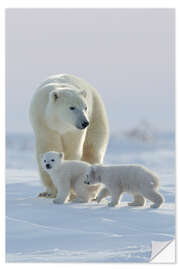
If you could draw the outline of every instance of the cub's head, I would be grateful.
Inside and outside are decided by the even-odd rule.
[[[85,176],[85,178],[84,183],[90,185],[96,184],[101,182],[101,178],[99,174],[98,173],[98,165],[93,165],[89,167]]]
[[[41,165],[44,170],[48,172],[52,171],[50,170],[58,169],[60,164],[64,159],[64,153],[62,152],[58,153],[58,152],[51,151],[40,155]]]
[[[51,117],[50,121],[54,123],[54,124],[58,129],[58,125],[61,130],[66,132],[73,128],[76,128],[81,130],[86,128],[89,124],[89,121],[87,113],[88,109],[87,105],[86,96],[87,95],[85,90],[79,92],[75,90],[60,88],[62,89],[57,89],[50,92],[48,104],[46,113],[47,117]]]

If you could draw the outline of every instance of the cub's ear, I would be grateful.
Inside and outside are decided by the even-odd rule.
[[[82,90],[80,93],[82,96],[86,98],[87,97],[87,93],[86,90]]]
[[[43,154],[41,154],[39,156],[41,161],[42,157],[43,159]]]
[[[60,152],[59,155],[60,159],[64,159],[64,152]]]
[[[51,101],[56,102],[56,100],[60,97],[60,93],[58,91],[54,90],[55,91],[50,92],[49,96]]]

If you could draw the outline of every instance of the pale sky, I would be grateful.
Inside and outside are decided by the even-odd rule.
[[[62,73],[74,74],[87,80],[98,90],[105,104],[112,132],[119,131],[133,127],[142,119],[150,121],[155,127],[165,130],[174,130],[175,92],[175,41],[174,10],[169,9],[53,9],[7,9],[6,14],[6,113],[7,132],[23,132],[28,133],[32,131],[28,115],[29,104],[37,85],[51,75]]]

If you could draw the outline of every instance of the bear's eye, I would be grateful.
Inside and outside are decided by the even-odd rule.
[[[87,111],[87,105],[85,108],[85,111]]]
[[[44,163],[46,163],[46,160],[44,160]]]
[[[54,162],[54,159],[51,159],[52,162]]]
[[[72,106],[68,108],[71,110],[75,110],[75,107]]]

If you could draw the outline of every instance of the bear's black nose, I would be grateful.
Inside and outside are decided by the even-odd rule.
[[[50,164],[46,164],[46,168],[49,169],[51,168]]]
[[[86,128],[89,124],[89,122],[87,121],[83,121],[81,124],[83,128]]]

